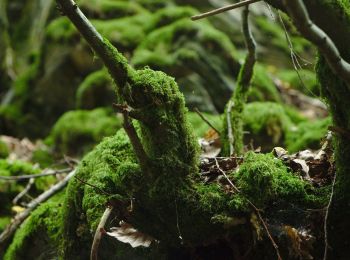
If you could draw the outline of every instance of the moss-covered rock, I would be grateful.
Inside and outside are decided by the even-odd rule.
[[[115,90],[111,78],[106,70],[100,70],[92,73],[88,75],[85,79],[79,86],[77,90],[76,97],[76,104],[77,108],[82,109],[91,109],[99,107],[110,107],[115,100]]]
[[[86,152],[105,137],[114,134],[121,126],[121,120],[109,109],[98,108],[90,111],[86,110],[76,110],[65,113],[55,124],[46,142],[50,145],[53,145],[58,153],[74,155],[82,154]]]

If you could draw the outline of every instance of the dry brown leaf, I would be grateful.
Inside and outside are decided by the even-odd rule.
[[[120,227],[113,227],[111,228],[111,232],[105,232],[110,236],[111,236],[115,238],[119,241],[121,242],[130,244],[133,248],[141,246],[145,247],[149,247],[150,245],[155,239],[148,235],[138,231],[131,225],[123,221],[120,222]]]

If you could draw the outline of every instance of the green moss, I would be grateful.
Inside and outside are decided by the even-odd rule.
[[[8,157],[9,153],[9,150],[7,144],[5,143],[1,140],[0,141],[0,159],[3,158],[4,158]]]
[[[83,12],[88,16],[96,16],[103,19],[120,18],[126,16],[131,16],[145,11],[145,9],[141,7],[138,3],[129,1],[98,0],[91,1],[89,0],[79,0],[78,3]]]
[[[288,132],[285,143],[289,152],[296,152],[307,148],[312,149],[319,149],[321,145],[320,144],[321,141],[325,136],[329,128],[327,127],[331,125],[331,119],[329,118],[319,120],[303,122],[297,125],[293,130]]]
[[[266,137],[268,137],[268,141],[265,145],[271,144],[276,145],[283,141],[285,133],[288,132],[293,125],[291,120],[286,113],[283,106],[279,104],[270,102],[254,102],[246,105],[246,106],[243,112],[244,130],[249,131],[256,141],[257,141],[259,135],[262,139],[266,141]],[[272,149],[272,147],[265,147],[262,145],[262,149]],[[259,145],[259,140],[256,145]]]
[[[7,250],[4,259],[6,260],[35,258],[37,259],[47,257],[51,255],[57,255],[59,238],[61,233],[61,221],[62,203],[64,198],[63,193],[59,193],[50,199],[49,201],[42,204],[26,219],[19,230],[15,234],[13,241]],[[37,243],[32,243],[34,239]]]
[[[60,42],[64,41],[65,42],[72,38],[73,35],[77,35],[77,32],[72,23],[65,17],[60,17],[58,18],[57,18],[51,22],[50,22],[46,28],[46,36],[50,39],[56,42]]]
[[[270,154],[257,154],[250,152],[245,155],[244,162],[240,167],[238,172],[234,174],[234,178],[241,193],[254,203],[258,208],[262,208],[274,201],[281,200],[286,201],[289,203],[297,203],[300,205],[307,205],[308,203],[325,202],[324,198],[317,198],[310,184],[303,181],[297,176],[293,175],[281,161],[275,158]]]
[[[0,175],[5,176],[6,176],[27,175],[39,173],[41,169],[36,168],[31,164],[26,162],[17,160],[12,162],[11,162],[7,160],[0,159]]]
[[[0,216],[0,232],[2,232],[5,228],[11,221],[11,217],[7,216],[3,217],[4,216]]]
[[[71,154],[80,154],[85,152],[101,140],[103,137],[111,135],[121,127],[121,122],[109,109],[98,108],[90,111],[79,110],[67,112],[58,120],[52,129],[47,141],[49,143],[54,145],[57,152]]]
[[[76,103],[77,108],[84,109],[92,109],[97,107],[106,106],[110,106],[115,100],[114,94],[115,92],[111,77],[106,70],[100,70],[89,74],[79,86],[76,93]]]
[[[249,88],[248,95],[247,97],[248,101],[266,101],[281,102],[281,98],[279,93],[275,85],[271,76],[268,72],[266,68],[260,64],[256,64],[254,67],[254,75],[251,83],[251,87]]]

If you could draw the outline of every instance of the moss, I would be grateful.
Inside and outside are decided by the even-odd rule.
[[[97,17],[101,19],[114,19],[129,16],[135,15],[145,11],[146,10],[136,2],[124,1],[102,0],[103,1],[97,0],[92,1],[86,0],[82,0],[78,1],[78,3],[84,14],[85,14],[89,17]]]
[[[6,143],[4,143],[1,139],[0,142],[0,159],[3,158],[7,158],[9,154],[9,149]]]
[[[11,217],[7,216],[0,216],[0,232],[2,232],[9,223],[10,225],[11,219]]]
[[[289,152],[296,152],[307,148],[312,149],[319,149],[322,138],[324,138],[328,130],[328,126],[332,123],[330,118],[326,118],[320,120],[303,122],[299,124],[291,131],[286,135],[286,139],[285,143]]]
[[[89,74],[79,86],[76,93],[76,104],[77,108],[82,109],[92,109],[97,107],[106,106],[110,106],[115,100],[114,94],[115,92],[111,77],[106,70],[100,70]]]
[[[303,181],[298,177],[289,172],[286,166],[279,160],[275,158],[270,154],[257,154],[250,152],[245,155],[244,162],[240,167],[238,172],[234,174],[233,178],[235,179],[236,183],[242,194],[246,196],[259,208],[265,207],[272,202],[279,200],[287,201],[289,203],[295,203],[306,206],[310,203],[322,203],[326,201],[325,198],[318,198],[310,184]]]
[[[260,102],[266,101],[281,102],[281,98],[279,93],[273,81],[272,77],[268,71],[266,67],[265,67],[260,64],[256,64],[254,67],[254,75],[251,83],[251,87],[249,89],[247,98],[249,102],[254,101],[262,101]]]
[[[39,147],[39,149],[34,150],[32,156],[31,161],[34,163],[38,163],[42,169],[43,168],[44,168],[52,166],[54,163],[54,157],[53,153],[48,147],[44,146],[45,147]]]
[[[50,39],[56,42],[65,42],[72,38],[73,35],[77,35],[77,32],[72,23],[64,17],[59,17],[50,22],[46,28],[46,36]]]
[[[48,201],[40,205],[23,223],[20,228],[15,234],[13,241],[7,250],[4,259],[8,260],[15,259],[21,259],[34,258],[38,259],[55,255],[57,255],[59,238],[61,233],[61,221],[60,223],[62,209],[63,194],[62,192],[53,197]]]
[[[249,132],[251,137],[255,140],[255,145],[261,145],[262,149],[266,149],[268,151],[273,148],[270,144],[275,145],[283,143],[285,135],[290,129],[293,125],[291,120],[286,113],[283,106],[279,104],[270,102],[254,102],[246,105],[245,109],[243,112],[244,130]]]
[[[98,108],[90,111],[79,110],[71,111],[64,114],[55,124],[46,142],[54,145],[57,152],[69,154],[81,154],[85,152],[101,140],[103,137],[111,135],[121,127],[121,122],[109,109]]]

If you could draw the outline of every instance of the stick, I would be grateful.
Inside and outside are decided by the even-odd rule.
[[[262,0],[246,0],[233,4],[223,7],[201,14],[193,16],[191,18],[193,21],[201,19],[225,12],[231,10],[241,7],[249,5],[253,3],[259,2]]]
[[[0,235],[0,245],[5,243],[6,240],[10,238],[22,223],[30,214],[32,211],[42,203],[51,197],[66,186],[69,180],[75,175],[76,171],[74,168],[62,181],[61,181],[52,186],[50,189],[44,192],[36,198],[29,203],[27,204],[27,208],[22,212],[17,214],[10,223]]]
[[[234,154],[234,139],[232,127],[231,118],[231,114],[232,108],[234,105],[234,104],[230,99],[227,106],[226,117],[227,122],[228,136],[230,152],[230,156]]]
[[[201,113],[197,107],[195,107],[194,110],[207,125],[213,129],[220,135],[220,131],[212,125],[206,117]]]
[[[324,240],[325,244],[324,255],[323,260],[327,260],[328,248],[329,250],[328,235],[327,225],[329,214],[329,210],[332,202],[334,191],[334,187],[336,180],[336,172],[335,174],[332,185],[331,194],[328,205],[327,204],[325,217],[324,224]]]
[[[113,207],[107,207],[104,212],[102,216],[98,226],[95,233],[94,238],[92,245],[90,257],[90,260],[97,260],[98,258],[98,250],[100,242],[102,238],[102,235],[105,233],[104,228],[105,225],[109,217],[113,210]]]
[[[58,170],[54,170],[48,169],[49,170],[44,170],[44,172],[39,174],[26,175],[12,176],[0,176],[0,180],[14,181],[19,180],[29,179],[36,178],[40,177],[53,175],[57,174],[61,174],[66,173],[72,170],[71,168],[67,168],[67,169]]]
[[[18,200],[22,198],[27,192],[28,194],[28,192],[32,186],[34,184],[35,180],[34,178],[30,178],[28,182],[28,183],[24,189],[24,190],[21,191],[12,201],[13,204],[17,204]]]

